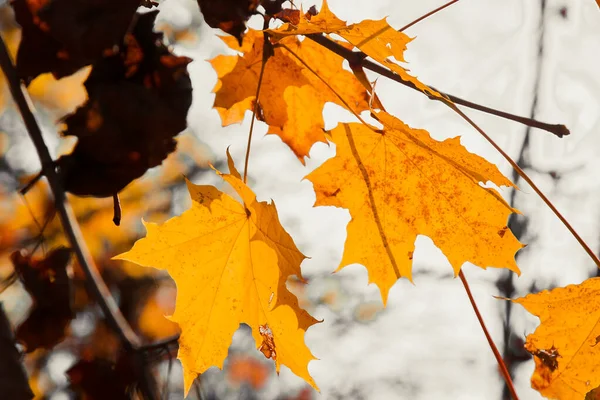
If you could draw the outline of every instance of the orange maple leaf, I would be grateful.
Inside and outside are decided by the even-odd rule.
[[[345,106],[331,89],[326,86],[321,79],[325,80],[356,112],[368,109],[368,94],[363,86],[351,73],[342,68],[343,58],[311,41],[300,41],[290,36],[279,43],[287,48],[275,47],[273,55],[267,60],[259,98],[259,112],[256,117],[269,125],[268,133],[278,135],[292,150],[302,163],[315,142],[325,142],[324,127],[322,112],[325,103],[330,102]],[[253,110],[261,67],[264,40],[262,31],[249,30],[244,37],[244,42],[240,48],[231,36],[222,38],[230,47],[243,52],[243,57],[219,55],[210,61],[218,75],[219,81],[213,90],[216,94],[214,105],[220,115],[224,126],[241,122],[247,110]]]
[[[479,185],[490,181],[499,186],[514,186],[499,170],[484,159],[467,151],[460,143],[460,138],[448,139],[442,142],[434,141],[425,130],[412,129],[384,111],[373,115],[384,127],[383,131],[360,123],[339,124],[331,133],[331,139],[336,145],[336,155],[306,177],[313,183],[317,198],[314,206],[335,206],[349,209],[352,219],[347,228],[348,235],[342,260],[338,270],[350,264],[357,263],[364,265],[369,272],[369,282],[375,282],[380,289],[384,303],[392,285],[402,276],[412,280],[411,275],[415,238],[420,234],[428,236],[445,254],[457,274],[467,260],[481,267],[503,267],[520,273],[513,256],[522,246],[506,225],[509,214],[517,211],[509,206],[496,191]]]
[[[540,325],[533,334],[528,335],[525,347],[534,357],[536,367],[531,379],[532,387],[540,392],[544,397],[565,400],[584,399],[587,393],[600,385],[600,278],[591,278],[578,285],[571,285],[528,295],[512,301],[520,304],[530,313],[540,318]]]
[[[172,218],[161,225],[146,222],[147,236],[137,241],[130,251],[115,257],[142,265],[167,270],[178,286],[175,312],[171,319],[179,324],[182,331],[178,356],[184,368],[184,384],[186,395],[197,376],[213,365],[222,368],[233,334],[243,322],[251,327],[257,347],[269,358],[274,360],[278,371],[282,363],[316,388],[316,384],[308,373],[308,364],[314,357],[304,343],[304,333],[316,320],[298,306],[297,298],[286,289],[286,281],[292,274],[301,278],[300,265],[305,257],[296,247],[292,239],[279,222],[275,204],[257,201],[254,193],[245,185],[228,154],[229,174],[217,173],[233,187],[242,200],[242,204],[211,186],[188,184],[192,200],[192,207],[180,216]]]
[[[324,0],[321,11],[317,15],[309,19],[301,13],[300,22],[296,25],[287,22],[277,29],[266,30],[276,41],[293,35],[330,34],[337,34],[367,55],[396,73],[405,81],[410,82],[418,89],[427,95],[442,98],[441,94],[421,82],[415,77],[411,76],[404,67],[393,61],[390,57],[394,58],[399,62],[405,62],[403,55],[407,45],[412,39],[405,34],[396,30],[388,24],[385,18],[380,20],[365,20],[355,24],[348,25],[330,11],[326,0]]]

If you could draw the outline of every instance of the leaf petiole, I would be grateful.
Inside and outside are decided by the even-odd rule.
[[[519,400],[518,396],[515,389],[509,372],[494,342],[489,333],[473,297],[469,286],[465,276],[461,268],[459,275],[468,297],[490,347],[495,357],[503,377],[513,400]]]
[[[455,105],[449,103],[445,103],[481,134],[510,164],[518,174],[520,176],[529,184],[536,193],[559,219],[575,238],[597,266],[600,269],[600,260],[593,251],[567,220],[544,194],[539,188],[515,161],[505,152],[474,122]]]
[[[407,29],[427,18],[431,16],[453,4],[458,2],[460,0],[453,0],[427,13],[406,25],[398,30],[398,32],[402,32]]]
[[[266,64],[268,60],[274,53],[274,49],[269,39],[269,36],[267,32],[263,32],[264,37],[263,44],[262,60],[255,97],[251,122],[249,131],[244,165],[243,182],[247,184],[247,178],[249,159],[254,125],[259,105],[259,97]],[[269,18],[264,19],[263,29],[268,29]]]

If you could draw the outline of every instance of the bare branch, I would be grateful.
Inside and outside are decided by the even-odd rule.
[[[89,290],[99,305],[109,325],[117,334],[123,342],[127,351],[133,351],[142,371],[140,389],[146,399],[153,400],[157,398],[154,379],[146,368],[144,353],[140,351],[142,343],[140,339],[130,326],[120,311],[117,304],[97,269],[84,241],[77,221],[66,196],[58,171],[45,143],[39,126],[34,115],[4,41],[0,36],[0,64],[8,82],[11,93],[17,105],[29,135],[34,144],[42,165],[42,174],[46,176],[55,200],[55,206],[60,218],[65,233],[87,278],[86,282]]]
[[[114,299],[99,273],[83,239],[77,222],[65,194],[59,174],[55,168],[55,164],[44,141],[41,131],[24,92],[16,70],[4,42],[0,37],[0,63],[8,81],[11,93],[18,107],[30,137],[34,144],[42,165],[42,173],[47,178],[55,200],[56,208],[67,236],[80,264],[91,284],[90,289],[98,302],[109,324],[117,333],[129,349],[137,349],[141,344],[139,337],[135,334],[121,313]]]
[[[15,342],[10,323],[5,313],[1,301],[0,303],[0,354],[3,354],[0,358],[0,392],[4,398],[23,400],[33,399],[34,395],[29,385],[27,375],[21,362],[21,356],[15,346]]]
[[[416,88],[413,83],[404,80],[399,75],[388,69],[378,64],[366,59],[367,55],[361,52],[354,51],[350,50],[322,35],[318,34],[305,35],[310,39],[342,57],[355,65],[362,65],[363,67],[420,92],[420,89]],[[517,122],[532,127],[544,130],[550,132],[558,137],[562,137],[571,134],[565,125],[557,124],[550,124],[538,121],[534,119],[519,116],[474,103],[440,91],[432,87],[435,90],[454,103],[503,118]]]

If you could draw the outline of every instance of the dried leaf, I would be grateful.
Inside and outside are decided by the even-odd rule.
[[[72,390],[79,394],[83,398],[90,400],[103,400],[107,399],[116,400],[131,400],[134,386],[139,380],[135,372],[140,370],[134,362],[133,357],[126,353],[121,353],[116,363],[110,361],[102,358],[86,359],[81,360],[71,367],[66,373],[70,381]]]
[[[120,191],[133,180],[140,177],[150,168],[160,165],[167,155],[175,150],[176,143],[173,137],[186,128],[187,113],[192,101],[191,84],[186,68],[191,59],[173,55],[161,41],[162,34],[152,32],[156,11],[139,15],[132,34],[127,34],[122,51],[95,64],[85,84],[90,99],[73,114],[65,118],[67,129],[64,134],[78,137],[78,142],[71,154],[62,157],[56,162],[60,167],[66,190],[77,195],[101,197],[108,197]]]
[[[31,352],[39,348],[51,348],[64,339],[66,329],[74,315],[71,306],[72,289],[71,284],[71,277],[72,273],[69,264],[71,256],[71,250],[66,248],[58,248],[51,251],[44,259],[35,259],[19,251],[14,252],[11,256],[11,261],[23,284],[34,300],[35,305],[27,319],[17,328],[16,339],[25,345],[27,352]]]
[[[59,78],[70,75],[85,66],[91,64],[114,50],[115,46],[119,45],[129,26],[137,8],[140,4],[139,0],[13,0],[11,4],[15,11],[16,18],[22,28],[22,39],[17,56],[17,67],[20,76],[28,84],[32,79],[45,72],[52,72],[55,77]]]
[[[259,0],[197,0],[201,11],[207,24],[213,28],[218,28],[232,35],[241,43],[244,31],[246,30],[246,22],[256,11],[256,9],[259,4]]]

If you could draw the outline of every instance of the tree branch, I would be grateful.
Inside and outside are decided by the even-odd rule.
[[[10,323],[4,311],[2,303],[0,301],[0,354],[3,354],[0,358],[0,391],[3,397],[11,399],[24,400],[34,399],[34,395],[29,385],[27,375],[21,363],[21,356],[15,346],[15,342]]]
[[[359,65],[376,73],[417,91],[422,92],[413,83],[403,80],[399,75],[388,69],[378,64],[366,59],[367,55],[361,52],[350,50],[320,34],[311,34],[305,36],[347,60],[352,64]],[[454,103],[460,105],[490,114],[529,126],[547,131],[559,137],[562,137],[571,134],[565,125],[544,123],[531,118],[522,117],[474,103],[440,91],[431,87],[450,100]]]
[[[29,135],[34,144],[42,165],[42,172],[46,177],[54,197],[56,209],[58,213],[65,233],[87,278],[86,282],[89,290],[99,305],[110,327],[115,331],[122,341],[126,350],[135,352],[137,357],[143,360],[143,355],[139,350],[142,344],[141,340],[132,329],[120,311],[117,304],[96,267],[84,241],[77,221],[66,196],[58,171],[45,143],[39,126],[31,109],[30,104],[23,90],[18,74],[2,37],[0,37],[0,64],[8,82],[11,93],[22,117]],[[140,387],[146,399],[156,399],[153,378],[144,372]]]
[[[91,284],[90,288],[112,329],[114,329],[123,341],[126,347],[130,349],[137,349],[141,344],[139,337],[135,334],[121,313],[114,299],[99,273],[82,238],[81,231],[66,197],[61,181],[53,160],[44,141],[41,131],[23,91],[22,86],[3,39],[0,38],[0,63],[8,81],[11,93],[18,107],[30,137],[34,144],[42,165],[42,170],[48,181],[55,200],[55,205],[65,232],[80,264]]]

